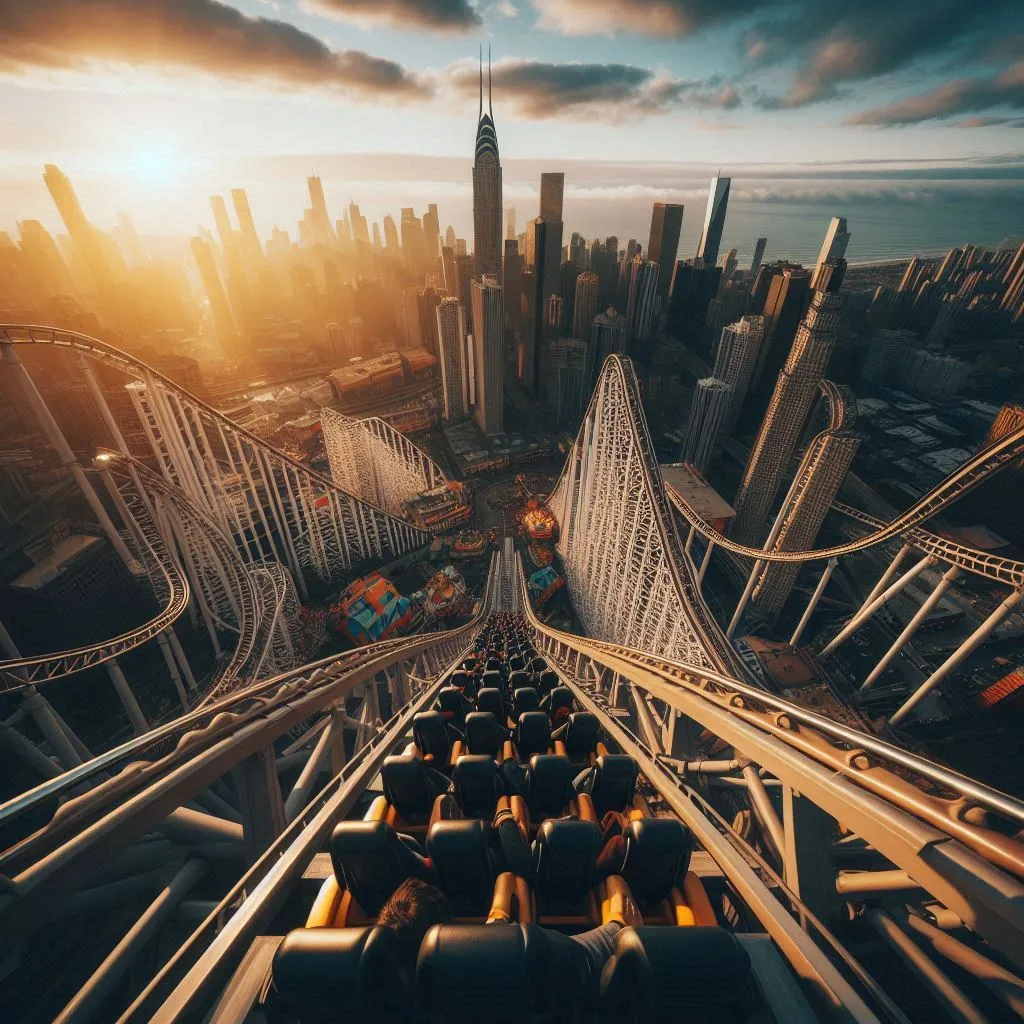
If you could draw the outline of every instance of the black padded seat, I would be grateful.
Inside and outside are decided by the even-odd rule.
[[[595,864],[602,846],[602,834],[600,828],[593,822],[576,819],[546,820],[540,827],[534,846],[535,884],[536,892],[544,901],[565,906],[575,906],[585,899],[593,886]]]
[[[560,686],[553,689],[546,698],[546,709],[553,722],[555,720],[559,710],[565,708],[572,708],[574,701],[572,692],[568,687]]]
[[[539,754],[530,759],[529,772],[529,786],[527,804],[532,821],[540,822],[547,818],[562,816],[569,802],[576,795],[571,781],[569,764],[566,758],[557,755]]]
[[[525,662],[521,655],[517,653],[510,655],[508,662],[508,667],[511,674],[525,669]]]
[[[505,731],[495,714],[490,711],[478,711],[467,714],[465,723],[466,745],[470,755],[485,755],[489,758],[498,758],[501,753],[505,736]]]
[[[509,690],[513,692],[518,688],[526,687],[529,688],[534,688],[533,678],[531,674],[522,670],[510,672],[508,683]]]
[[[487,670],[482,673],[480,680],[480,688],[493,688],[498,690],[503,693],[505,680],[501,672]]]
[[[476,698],[476,706],[478,711],[483,712],[490,712],[497,716],[504,717],[504,703],[502,692],[499,688],[489,686],[480,689]]]
[[[415,744],[423,757],[430,756],[438,768],[447,766],[450,754],[451,744],[444,717],[438,710],[416,713],[413,719],[413,736]]]
[[[599,821],[608,810],[624,811],[631,805],[635,791],[638,768],[636,761],[628,755],[603,755],[597,758],[589,787],[589,791]]]
[[[592,712],[574,712],[569,718],[563,737],[567,755],[571,762],[578,763],[585,762],[596,749],[597,740],[600,730],[600,722]]]
[[[519,717],[515,732],[515,744],[520,762],[530,762],[535,755],[547,754],[551,744],[551,736],[550,721],[544,711],[524,711]]]
[[[531,663],[531,670],[535,673],[542,673],[548,669],[548,663],[543,657],[535,656]]]
[[[461,756],[453,768],[452,775],[455,799],[466,818],[476,818],[492,820],[496,812],[498,799],[505,794],[504,784],[495,762],[491,756],[470,754]]]
[[[413,753],[387,756],[382,767],[381,772],[384,794],[389,805],[393,806],[404,823],[411,826],[424,825],[429,821],[435,798],[447,789],[449,781],[431,768]]]
[[[441,715],[445,722],[462,731],[467,712],[472,710],[473,706],[460,689],[454,686],[444,686],[438,693],[436,705],[436,709]]]
[[[641,909],[654,906],[668,898],[674,886],[680,886],[688,869],[692,848],[692,834],[679,820],[668,818],[647,818],[631,822],[625,834],[627,849],[625,862],[621,873]]]
[[[535,689],[528,687],[522,687],[513,691],[512,714],[513,719],[517,721],[524,712],[535,711],[539,709],[539,697],[538,693]]]
[[[336,826],[330,841],[330,852],[336,878],[349,890],[361,909],[370,917],[375,917],[400,884],[410,876],[432,882],[433,874],[425,858],[400,838],[394,828],[383,821],[345,821]]]
[[[458,669],[449,674],[446,685],[455,687],[461,690],[468,684],[472,677],[472,673],[463,669]]]
[[[485,666],[485,672],[497,672],[504,676],[504,674],[501,660],[496,657],[489,657]]]
[[[491,907],[498,866],[490,844],[492,827],[489,821],[474,820],[442,820],[434,823],[427,838],[427,848],[437,879],[437,884],[447,897],[457,917],[486,917]]]
[[[414,1005],[414,972],[390,928],[370,927],[297,929],[286,935],[275,953],[272,969],[274,1004],[305,1024],[325,1024],[343,1019],[357,1024],[373,1022],[396,1024],[407,1021]]]
[[[560,685],[560,680],[558,674],[552,670],[547,670],[535,673],[536,687],[543,697]]]
[[[662,928],[643,926],[622,928],[616,938],[615,952],[604,968],[601,979],[598,1020],[604,1024],[620,1024],[624,1021],[642,1021],[654,1024],[683,1021],[694,1024],[743,1024],[750,1016],[752,986],[749,956],[733,934],[717,927]]]
[[[551,940],[543,928],[532,924],[496,925],[435,925],[422,942],[416,972],[416,1000],[426,1022],[485,1022],[489,1024],[551,1024],[578,1020],[582,981],[575,958],[567,959],[564,950]]]

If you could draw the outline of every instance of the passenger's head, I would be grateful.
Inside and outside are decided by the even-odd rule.
[[[435,886],[414,878],[407,878],[395,891],[379,913],[377,924],[393,931],[406,955],[415,960],[422,940],[433,925],[449,922],[453,916],[449,902],[443,892]]]

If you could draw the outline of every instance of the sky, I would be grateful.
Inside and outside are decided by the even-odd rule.
[[[209,222],[208,195],[238,186],[249,188],[261,232],[277,221],[290,228],[302,214],[306,173],[319,172],[336,206],[354,196],[374,219],[388,208],[451,200],[457,229],[463,232],[478,99],[478,48],[492,53],[494,111],[506,181],[506,200],[531,216],[539,168],[567,170],[567,196],[592,204],[665,198],[690,201],[715,170],[733,176],[733,196],[769,202],[840,196],[905,202],[916,197],[991,194],[1008,204],[1008,233],[1024,230],[1024,4],[1017,0],[410,0],[0,0],[0,230],[30,216],[59,227],[41,180],[43,163],[56,163],[70,176],[92,220],[104,227],[126,208],[144,233],[192,232],[197,221]]]

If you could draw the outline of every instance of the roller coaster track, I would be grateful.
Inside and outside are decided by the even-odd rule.
[[[560,525],[559,549],[573,603],[589,635],[608,639],[618,636],[636,648],[672,652],[690,663],[742,675],[745,670],[700,595],[677,533],[646,424],[635,373],[630,361],[614,354],[607,359],[579,433],[548,502]]]
[[[686,521],[707,540],[736,555],[767,562],[806,562],[836,558],[862,551],[897,537],[903,537],[925,552],[972,573],[1016,587],[1024,586],[1024,562],[989,555],[920,529],[919,525],[938,514],[992,475],[1019,460],[1024,453],[1024,426],[987,445],[895,519],[887,523],[852,507],[836,503],[832,506],[841,513],[873,527],[871,532],[852,541],[826,548],[800,551],[764,550],[735,542],[714,529],[682,498],[673,492],[670,500]]]
[[[651,707],[663,709],[667,720],[677,713],[686,715],[831,814],[893,862],[1020,966],[1024,964],[1024,844],[1019,837],[1024,829],[1024,803],[882,740],[836,723],[721,672],[610,643],[552,629],[541,622],[531,608],[520,563],[518,567],[519,604],[534,632],[536,647],[596,703],[595,710],[634,707],[638,721],[647,720],[647,748],[654,760],[664,758],[663,721],[651,722]]]
[[[77,352],[136,379],[129,390],[164,477],[187,492],[236,542],[245,561],[277,560],[290,568],[303,595],[307,579],[334,581],[357,566],[395,556],[429,543],[428,533],[337,486],[334,482],[279,451],[140,360],[123,351],[84,334],[40,326],[0,325],[0,344],[45,346]]]

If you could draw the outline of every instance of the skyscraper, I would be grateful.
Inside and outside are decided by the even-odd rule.
[[[442,381],[444,419],[449,421],[467,416],[469,408],[469,365],[465,313],[461,303],[455,298],[450,296],[442,299],[436,310],[436,320]]]
[[[576,281],[572,327],[572,336],[577,338],[586,339],[590,337],[591,327],[597,312],[598,290],[599,283],[597,275],[588,271],[579,275]]]
[[[500,280],[502,251],[502,176],[496,132],[493,120],[490,67],[490,56],[488,62],[488,113],[483,111],[483,67],[481,58],[480,73],[480,99],[473,174],[474,257],[476,276],[491,275]]]
[[[515,207],[508,207],[505,212],[505,241],[513,240],[517,240],[516,223],[516,212]]]
[[[101,291],[109,288],[112,283],[111,270],[105,257],[99,234],[88,220],[69,180],[55,165],[45,165],[43,179],[58,210],[75,247],[87,267],[96,288]]]
[[[522,284],[523,261],[519,251],[518,241],[514,238],[506,238],[504,245],[503,272],[503,288],[505,311],[511,327],[515,331],[519,330],[521,318]]]
[[[397,255],[401,247],[397,228],[393,218],[389,213],[383,218],[384,239],[388,254]]]
[[[704,224],[696,256],[703,260],[704,267],[713,267],[717,265],[719,253],[726,215],[731,179],[716,176],[711,182]]]
[[[827,260],[833,259],[838,260],[844,257],[851,235],[847,230],[847,223],[844,217],[833,217],[828,228],[815,268],[815,275]]]
[[[422,224],[425,247],[425,256],[427,260],[436,260],[440,254],[440,230],[437,204],[430,203],[422,219]]]
[[[262,267],[263,259],[263,253],[258,233],[256,229],[246,191],[242,189],[231,189],[231,195],[238,222],[242,254],[246,267],[247,272],[256,280]]]
[[[767,243],[767,237],[759,237],[757,240],[753,257],[750,269],[751,276],[755,275],[760,267],[762,262]]]
[[[653,207],[647,257],[659,265],[659,275],[658,294],[664,297],[668,293],[678,250],[684,210],[683,205],[655,202]]]
[[[732,385],[710,377],[698,380],[694,392],[688,424],[681,448],[679,461],[688,463],[704,475],[723,430],[730,405]]]
[[[814,548],[818,533],[860,444],[860,439],[848,429],[847,422],[855,417],[856,401],[850,393],[845,398],[846,415],[843,422],[816,435],[804,454],[782,506],[782,524],[773,545],[778,550],[798,551]],[[801,568],[800,563],[768,563],[764,567],[753,592],[753,601],[758,611],[771,621],[778,616],[791,592]]]
[[[240,354],[239,337],[224,288],[209,244],[198,237],[193,237],[190,242],[192,253],[208,296],[210,310],[217,336],[223,352],[229,358],[237,358]]]
[[[545,298],[560,293],[559,269],[561,264],[563,225],[564,172],[544,172],[541,177],[539,217],[544,220],[546,227],[544,250],[543,281],[543,294]]]
[[[634,357],[643,357],[646,353],[646,344],[651,336],[659,270],[658,264],[644,259],[638,254],[632,261],[629,282],[627,312],[629,353]]]
[[[486,275],[472,281],[473,307],[473,346],[476,382],[474,415],[481,430],[486,434],[499,434],[504,432],[503,412],[504,360],[504,315],[502,290],[495,276]]]
[[[403,257],[406,264],[411,270],[417,273],[422,273],[426,263],[427,253],[422,222],[415,215],[414,208],[402,208],[400,225],[402,244]]]
[[[804,313],[810,292],[810,276],[806,270],[786,266],[772,277],[763,309],[765,320],[765,334],[751,386],[757,388],[762,381],[766,387],[775,377],[786,359],[798,326]]]
[[[588,393],[593,390],[604,362],[608,355],[625,353],[627,345],[627,325],[626,318],[617,313],[614,308],[610,308],[605,312],[594,317],[590,333],[590,344],[587,354],[586,377],[586,389]]]
[[[314,240],[318,244],[329,246],[335,244],[321,179],[314,175],[307,178],[307,184],[311,202],[311,222]]]
[[[797,330],[795,340],[778,380],[747,465],[735,502],[736,515],[731,524],[730,536],[741,543],[756,544],[762,541],[767,531],[767,518],[796,447],[799,436],[816,396],[839,332],[839,296],[834,293],[816,292],[804,320]]]
[[[743,316],[739,321],[723,328],[717,348],[713,374],[714,378],[730,385],[731,389],[723,429],[725,433],[731,432],[739,417],[753,376],[759,349],[763,340],[765,322],[762,316]]]

